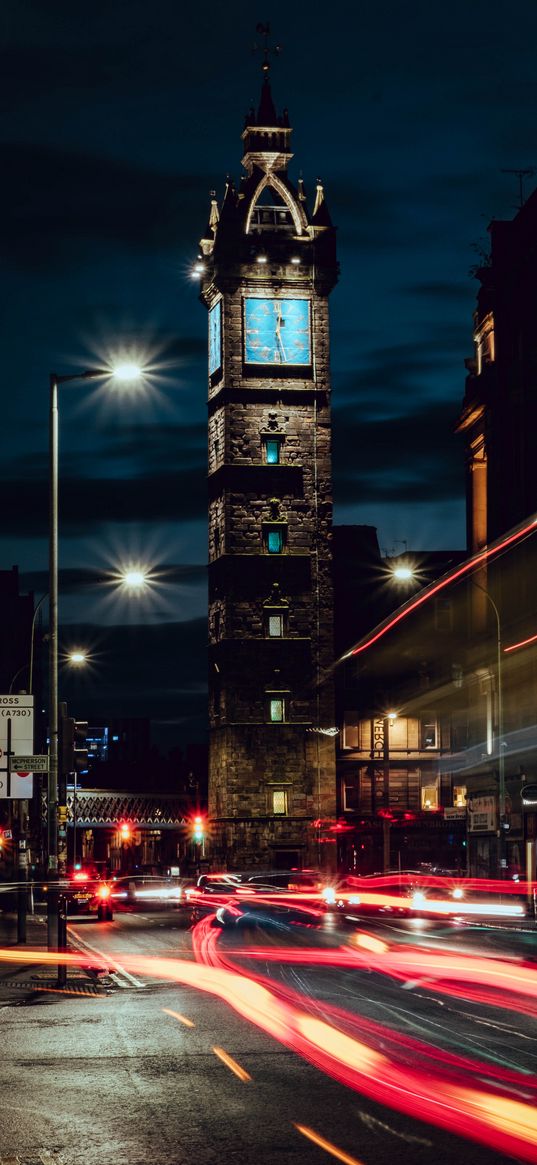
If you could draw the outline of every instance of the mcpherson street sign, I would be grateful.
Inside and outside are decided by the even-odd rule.
[[[49,761],[48,754],[40,755],[15,755],[9,757],[9,766],[10,772],[26,773],[27,772],[47,772],[49,767]]]

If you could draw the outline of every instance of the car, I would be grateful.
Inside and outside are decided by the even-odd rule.
[[[317,925],[325,915],[326,905],[322,895],[323,884],[321,875],[314,871],[298,871],[292,870],[203,875],[198,880],[196,887],[188,893],[192,911],[192,922],[197,922],[203,916],[214,914],[214,924],[226,928],[242,925],[270,924],[289,925],[293,924]]]
[[[159,876],[147,874],[128,874],[113,878],[110,884],[111,888],[111,901],[117,907],[127,909],[161,909],[167,906],[174,907],[185,907],[186,903],[185,894],[186,887],[192,883],[188,879],[184,879],[177,876]]]
[[[64,884],[61,888],[64,894],[66,903],[66,914],[72,915],[96,913],[98,921],[113,921],[113,909],[110,884],[107,880],[97,877],[88,870],[80,867],[69,872]]]

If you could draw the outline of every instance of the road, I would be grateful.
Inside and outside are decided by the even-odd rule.
[[[495,930],[450,930],[437,924],[417,928],[369,924],[356,933],[328,920],[321,928],[219,932],[202,921],[192,933],[173,911],[119,914],[111,925],[82,919],[71,922],[71,937],[97,963],[99,951],[112,973],[98,995],[39,994],[2,1006],[3,1054],[0,1071],[3,1118],[0,1124],[0,1165],[112,1165],[229,1165],[311,1165],[336,1159],[368,1165],[387,1165],[410,1160],[417,1165],[454,1165],[470,1155],[473,1165],[495,1165],[515,1159],[537,1161],[537,1130],[535,1123],[537,1024],[532,1016],[536,998],[516,996],[524,1012],[505,1003],[505,991],[477,974],[462,996],[454,967],[459,956],[483,956],[510,971],[536,962],[536,935]],[[448,1093],[456,1107],[486,1103],[485,1131],[476,1142],[454,1134],[464,1118],[440,1120]],[[525,1129],[522,1141],[504,1143],[493,1122]],[[434,984],[434,957],[453,959],[443,985]],[[328,964],[342,950],[360,963],[341,967]],[[337,1079],[340,1049],[346,1072],[356,1071],[346,1084]],[[498,992],[494,1000],[467,997],[484,990]],[[330,1044],[335,1023],[344,1042]],[[418,962],[410,978],[406,967],[418,953]],[[377,962],[393,958],[389,975]],[[472,1114],[468,1134],[477,1135]],[[252,982],[253,975],[263,976],[263,986]]]

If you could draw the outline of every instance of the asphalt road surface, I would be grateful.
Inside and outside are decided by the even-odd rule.
[[[459,930],[440,925],[384,926],[370,922],[356,932],[329,921],[320,928],[261,928],[220,933],[203,922],[193,933],[175,911],[120,914],[109,925],[82,918],[71,922],[71,937],[94,963],[105,962],[110,972],[97,994],[39,993],[7,1000],[0,1010],[2,1028],[0,1165],[276,1165],[342,1161],[376,1165],[410,1162],[414,1165],[496,1165],[513,1159],[537,1161],[535,1114],[537,1031],[531,992],[519,1008],[507,1005],[504,988],[475,969],[483,956],[509,970],[537,965],[536,934],[499,929]],[[461,1125],[450,1116],[441,1126],[436,1117],[446,1092],[465,1108],[467,1086],[478,1106],[487,1095],[487,1120],[521,1121],[525,1132],[516,1152],[491,1148],[503,1143],[494,1130],[474,1140],[474,1125],[458,1136]],[[342,1061],[354,1066],[365,1087],[337,1079],[322,1060],[335,1024],[343,1032]],[[474,969],[462,990],[453,967],[462,954]],[[443,983],[433,983],[435,957],[450,960]],[[332,966],[333,953],[344,950],[359,963]],[[378,960],[395,959],[389,975]],[[179,982],[173,967],[179,958],[182,970]],[[318,1053],[311,1055],[311,1040],[317,1038]],[[262,976],[264,987],[252,983],[252,976]],[[290,1038],[286,1022],[298,1024]],[[332,1067],[341,1047],[334,1046]],[[477,998],[484,989],[492,998]]]

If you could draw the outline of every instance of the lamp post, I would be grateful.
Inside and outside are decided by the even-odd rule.
[[[50,740],[47,811],[47,844],[48,878],[53,888],[48,893],[47,926],[47,937],[49,950],[58,946],[58,805],[58,570],[58,467],[59,463],[58,424],[58,390],[61,385],[71,382],[114,376],[122,380],[136,379],[141,370],[134,365],[124,365],[116,369],[95,369],[64,375],[53,372],[49,377],[50,394],[49,399],[49,660],[49,736]]]

